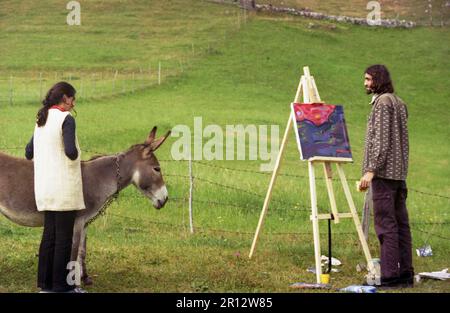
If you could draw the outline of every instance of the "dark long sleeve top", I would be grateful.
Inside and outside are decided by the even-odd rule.
[[[373,107],[368,119],[362,175],[369,171],[374,172],[376,177],[397,180],[406,180],[408,168],[409,150],[408,130],[407,126],[408,112],[405,103],[395,95],[386,93],[375,97],[372,103]]]
[[[67,115],[62,125],[62,129],[64,145],[65,153],[68,158],[72,160],[76,160],[78,156],[78,151],[76,145],[76,136],[75,138],[76,128],[75,119],[71,115]],[[34,145],[33,141],[35,136],[32,136],[30,140],[25,149],[25,155],[28,160],[33,159],[34,155]]]

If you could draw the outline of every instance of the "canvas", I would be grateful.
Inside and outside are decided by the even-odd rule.
[[[348,134],[345,122],[343,107],[340,105],[334,105],[318,103],[306,104],[292,103],[292,117],[295,121],[294,125],[296,132],[297,141],[302,160],[307,160],[313,157],[321,157],[352,158]]]

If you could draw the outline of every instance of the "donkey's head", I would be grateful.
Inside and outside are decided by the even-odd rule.
[[[164,206],[168,199],[168,192],[164,182],[161,170],[160,165],[154,153],[162,144],[170,134],[169,130],[166,135],[156,140],[155,137],[157,127],[154,126],[144,144],[136,145],[137,159],[135,163],[132,179],[132,183],[146,196],[151,199],[155,208],[159,209]]]

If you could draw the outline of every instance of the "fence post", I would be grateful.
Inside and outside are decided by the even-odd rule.
[[[148,73],[149,81],[149,85],[153,84],[152,83],[151,78],[151,64],[149,64]]]
[[[124,79],[123,78],[122,83],[121,81],[121,86],[122,94],[126,93],[125,92],[125,88],[124,85],[126,80]],[[124,78],[125,78],[126,78],[126,74],[124,71]]]
[[[116,81],[118,73],[118,70],[116,70],[113,78],[113,94],[117,93],[115,91]]]
[[[161,83],[161,61],[159,61],[158,74],[158,85],[162,84]]]
[[[83,86],[82,74],[80,72],[80,100],[84,101]]]
[[[39,77],[39,101],[42,101],[42,72],[40,72]]]
[[[103,83],[104,82],[103,73],[104,72],[100,72],[100,76],[99,83]],[[103,96],[103,91],[104,93],[103,87],[104,86],[100,85],[100,91],[99,93],[102,98]]]
[[[241,20],[240,14],[240,10],[238,10],[237,15],[237,19],[238,29],[242,28],[241,27],[241,23],[240,18]]]
[[[94,96],[93,96],[95,99],[96,95],[96,87],[95,74],[92,74],[92,78],[93,92]]]
[[[248,10],[244,9],[244,24],[248,23],[247,22],[247,11]]]
[[[189,196],[189,211],[190,231],[192,235],[194,233],[193,218],[193,187],[194,181],[192,167],[192,155],[191,153],[189,160],[189,177],[190,181]]]
[[[10,105],[13,105],[13,77],[14,76],[10,75],[10,98],[9,96],[10,100],[9,98]]]

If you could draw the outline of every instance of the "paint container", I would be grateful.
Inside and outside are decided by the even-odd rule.
[[[329,284],[330,280],[330,274],[321,274],[320,279],[321,279],[321,283],[324,284]]]
[[[372,264],[374,269],[374,272],[370,272],[370,270],[366,276],[366,281],[368,285],[373,286],[379,286],[381,283],[381,272],[380,259],[378,258],[373,258],[371,261]]]
[[[352,293],[376,293],[376,287],[370,286],[369,286],[352,285],[345,288],[340,289],[340,291]]]
[[[425,257],[432,256],[433,254],[431,246],[428,244],[429,245],[425,245],[417,249],[416,250],[418,256],[421,257]]]
[[[380,259],[378,258],[373,258],[372,261],[372,263],[375,269],[376,273],[377,276],[381,276],[381,266]]]

